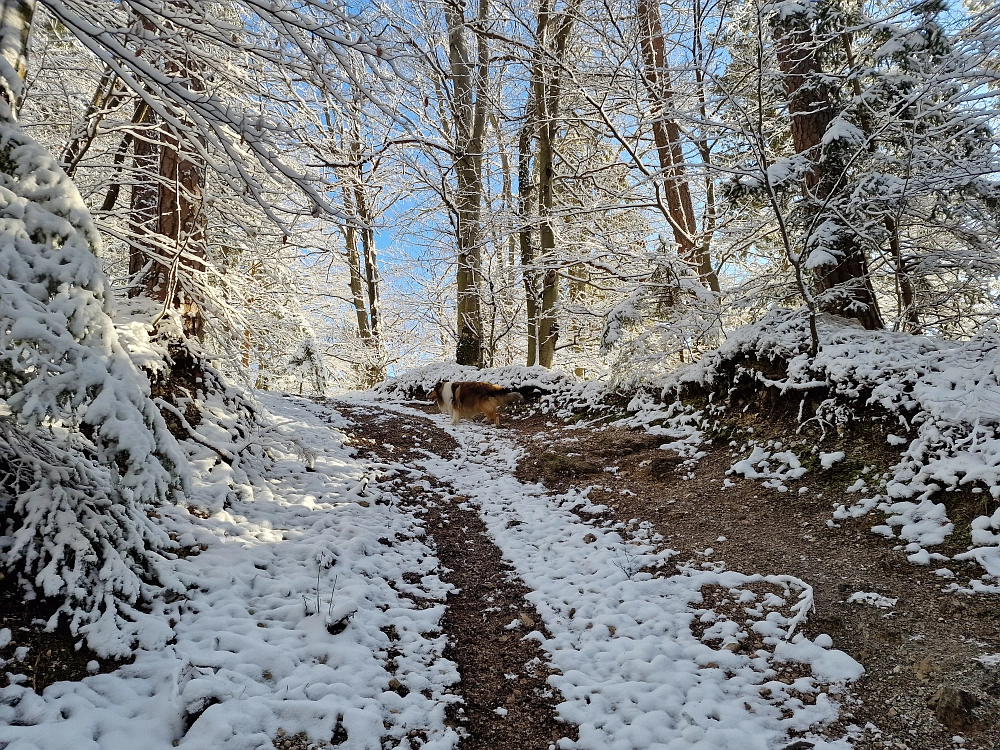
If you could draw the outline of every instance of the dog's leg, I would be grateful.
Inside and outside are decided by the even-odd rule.
[[[458,424],[461,418],[461,416],[458,410],[454,409],[451,415],[451,424],[454,426]]]

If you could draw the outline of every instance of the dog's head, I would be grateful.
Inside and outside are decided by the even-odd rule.
[[[443,389],[446,381],[439,381],[432,390],[429,395],[429,400],[437,403],[439,406],[443,404]]]

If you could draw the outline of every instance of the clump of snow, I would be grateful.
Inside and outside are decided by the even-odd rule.
[[[846,456],[845,452],[841,451],[837,451],[835,452],[820,452],[819,455],[821,466],[824,470],[832,468],[837,463],[844,460]]]
[[[879,484],[878,494],[862,498],[851,507],[839,507],[834,518],[857,517],[878,509],[887,514],[886,525],[919,549],[907,549],[910,561],[924,564],[937,557],[923,548],[941,543],[954,529],[943,504],[932,499],[938,492],[952,488],[988,489],[995,499],[1000,499],[1000,359],[1000,327],[989,325],[970,341],[952,341],[891,331],[866,331],[848,321],[830,316],[819,316],[817,323],[821,347],[816,357],[809,357],[808,317],[801,311],[773,310],[760,321],[737,330],[714,352],[658,381],[665,397],[692,386],[710,391],[724,389],[738,382],[751,382],[777,389],[788,398],[799,392],[820,391],[825,397],[816,414],[824,423],[841,424],[867,409],[878,408],[908,436],[889,433],[887,443],[903,447],[900,461]],[[990,576],[1000,575],[1000,512],[973,520],[973,548],[955,558],[977,562]],[[786,373],[782,379],[769,379],[754,364],[760,362],[778,363]],[[1000,586],[972,582],[976,590],[1000,590]],[[869,482],[860,478],[853,490],[866,492]]]
[[[896,605],[898,599],[886,597],[874,592],[856,592],[846,600],[850,603],[860,603],[883,609],[890,609]]]
[[[975,659],[986,667],[1000,667],[1000,653],[990,653],[986,654],[982,654]]]
[[[788,491],[784,481],[801,478],[807,471],[793,451],[768,450],[758,445],[753,447],[750,455],[746,458],[736,462],[727,470],[727,474],[738,474],[750,479],[764,479],[763,486],[782,492]]]

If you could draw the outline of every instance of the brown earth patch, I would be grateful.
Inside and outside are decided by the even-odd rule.
[[[120,660],[99,658],[88,647],[76,645],[81,639],[72,635],[64,618],[60,618],[59,627],[52,631],[46,631],[46,624],[59,607],[58,602],[37,598],[25,598],[25,592],[13,576],[0,574],[0,629],[8,629],[11,634],[11,641],[0,649],[0,688],[9,686],[13,681],[32,689],[40,695],[46,687],[60,681],[79,681],[91,674],[111,672],[133,659]],[[98,667],[91,673],[87,667],[93,661]]]
[[[853,744],[859,749],[938,750],[959,747],[952,737],[962,734],[965,748],[1000,748],[1000,666],[987,666],[975,660],[978,655],[1000,652],[1000,596],[969,596],[941,591],[948,582],[934,574],[933,569],[945,564],[962,580],[982,574],[978,566],[950,561],[925,567],[908,563],[897,541],[874,535],[869,529],[883,520],[877,511],[865,518],[828,524],[835,504],[851,505],[860,496],[844,492],[865,466],[874,466],[866,477],[885,471],[898,458],[873,439],[847,437],[825,451],[845,450],[847,459],[827,472],[814,464],[801,479],[785,481],[787,492],[765,488],[760,481],[728,476],[734,487],[723,487],[732,462],[748,457],[749,449],[740,450],[750,423],[756,425],[755,438],[764,440],[760,415],[733,422],[702,459],[693,463],[658,447],[662,440],[604,424],[567,423],[544,414],[507,422],[507,429],[526,449],[517,474],[522,481],[543,482],[554,491],[590,487],[589,498],[612,509],[605,522],[622,524],[640,536],[662,535],[662,544],[680,552],[679,560],[724,561],[728,568],[746,573],[795,575],[814,587],[816,607],[803,631],[812,637],[824,633],[865,667],[866,673],[843,700],[842,723],[862,727],[871,722],[880,732],[868,731]],[[966,507],[985,502],[981,495],[947,498],[956,526],[979,507]],[[881,609],[845,600],[859,590],[898,600],[892,609]],[[791,448],[802,457],[814,443],[796,435],[789,425],[772,426],[770,438],[785,433],[803,444]],[[600,466],[600,472],[552,472],[561,455],[564,465]],[[959,530],[942,551],[951,554],[964,548]]]

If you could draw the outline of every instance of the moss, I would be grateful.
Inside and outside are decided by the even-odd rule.
[[[600,467],[582,457],[553,452],[547,452],[540,456],[544,475],[548,480],[579,477],[594,474],[601,471]]]

